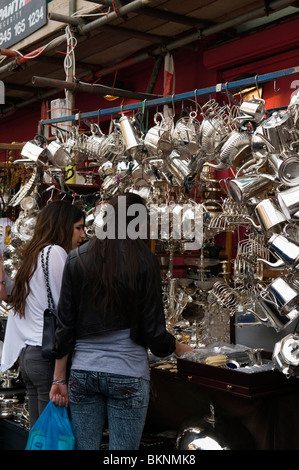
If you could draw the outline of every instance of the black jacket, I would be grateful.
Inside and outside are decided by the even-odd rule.
[[[77,339],[83,338],[109,331],[130,328],[130,336],[138,344],[150,349],[153,354],[159,357],[164,357],[173,353],[175,348],[175,338],[166,330],[161,287],[158,296],[154,285],[156,277],[161,286],[159,262],[146,246],[145,256],[153,257],[155,272],[146,272],[145,267],[142,268],[138,281],[140,292],[136,319],[127,308],[128,300],[124,289],[120,289],[121,302],[123,306],[122,317],[115,312],[108,315],[101,314],[104,310],[104,301],[101,295],[97,297],[97,306],[100,310],[93,308],[92,295],[92,287],[88,279],[88,264],[90,243],[88,242],[79,247],[80,261],[76,250],[72,250],[68,255],[64,270],[60,298],[57,310],[58,316],[58,325],[56,331],[56,344],[53,352],[56,358],[60,358],[67,354],[71,353]],[[83,269],[81,262],[87,268]]]

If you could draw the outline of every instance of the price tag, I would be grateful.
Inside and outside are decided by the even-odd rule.
[[[29,36],[47,23],[47,0],[0,0],[0,48],[8,48]]]

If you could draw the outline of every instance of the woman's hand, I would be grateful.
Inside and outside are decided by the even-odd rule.
[[[188,345],[189,344],[182,343],[176,340],[176,347],[174,352],[177,357],[178,357],[182,356],[185,352],[193,350],[194,348]]]
[[[61,383],[53,383],[50,392],[50,398],[56,406],[63,406],[68,407],[68,403],[69,403],[68,397],[67,384]]]
[[[55,363],[55,367],[52,385],[49,395],[53,402],[56,406],[63,406],[67,407],[69,402],[68,397],[67,383],[65,379],[66,375],[66,367],[68,358],[68,354],[59,359],[56,359]]]

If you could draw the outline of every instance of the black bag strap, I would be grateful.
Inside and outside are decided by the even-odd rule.
[[[55,309],[55,305],[53,299],[52,294],[49,283],[49,255],[52,248],[52,244],[47,251],[46,259],[46,263],[45,264],[44,255],[44,249],[42,250],[41,255],[41,262],[44,275],[46,284],[47,292],[48,304],[48,308],[50,308]]]

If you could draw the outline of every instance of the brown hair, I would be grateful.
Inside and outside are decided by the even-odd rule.
[[[82,218],[85,220],[85,213],[77,206],[63,200],[58,200],[50,203],[42,208],[37,216],[35,228],[33,236],[22,248],[20,253],[21,259],[21,263],[15,278],[13,287],[9,301],[11,306],[20,317],[25,317],[25,305],[26,299],[30,291],[29,283],[36,268],[39,254],[44,247],[54,244],[60,246],[69,252],[71,248],[74,224]]]
[[[142,292],[140,290],[140,285],[142,273],[146,272],[149,280],[152,276],[155,280],[157,291],[159,293],[160,279],[157,275],[157,260],[155,260],[149,248],[148,229],[147,232],[147,238],[142,238],[130,239],[129,236],[118,238],[118,213],[120,209],[125,212],[125,223],[127,228],[134,217],[128,215],[128,208],[135,204],[140,204],[146,207],[145,201],[137,194],[128,192],[121,196],[125,198],[125,211],[123,206],[119,207],[119,200],[117,195],[108,202],[113,208],[115,212],[115,238],[106,238],[102,240],[95,237],[90,241],[89,262],[89,281],[93,286],[93,300],[96,302],[97,295],[101,294],[104,298],[106,313],[113,310],[122,316],[122,311],[124,307],[120,302],[124,297],[121,293],[125,293],[126,301],[132,313]]]

